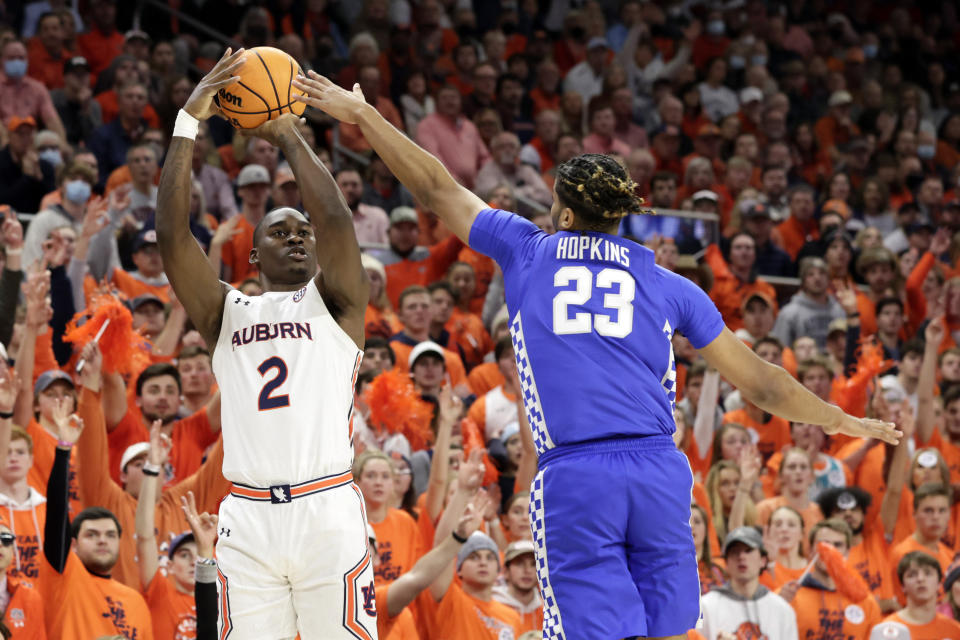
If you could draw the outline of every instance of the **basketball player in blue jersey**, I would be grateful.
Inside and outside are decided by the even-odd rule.
[[[220,506],[217,548],[221,638],[232,640],[280,638],[375,640],[377,636],[372,563],[368,550],[363,498],[351,479],[353,389],[364,345],[364,315],[370,291],[350,213],[333,178],[303,140],[294,115],[285,115],[249,132],[278,146],[294,172],[307,214],[285,207],[270,212],[255,226],[249,260],[259,267],[264,294],[249,298],[219,279],[189,229],[191,166],[198,121],[217,113],[213,98],[218,89],[233,82],[242,62],[228,51],[197,87],[178,116],[158,188],[157,233],[165,271],[178,297],[212,351],[213,368],[222,395],[223,475],[232,482],[231,493]]]
[[[488,208],[482,200],[455,182],[439,161],[412,142],[366,103],[358,86],[350,93],[313,72],[293,84],[308,94],[302,101],[346,122],[358,124],[368,142],[399,180],[469,246],[495,259],[503,270],[507,303],[526,412],[539,452],[539,471],[532,486],[531,515],[544,608],[544,639],[585,640],[682,636],[698,622],[699,590],[696,556],[689,521],[693,478],[687,460],[672,442],[676,374],[670,339],[674,331],[681,331],[708,361],[751,402],[788,420],[821,424],[826,431],[897,442],[900,433],[890,424],[852,417],[815,397],[784,370],[760,359],[725,327],[710,298],[689,281],[655,265],[652,251],[616,235],[621,219],[642,209],[624,169],[609,156],[583,155],[562,164],[557,171],[552,217],[558,232],[551,237],[518,215]]]

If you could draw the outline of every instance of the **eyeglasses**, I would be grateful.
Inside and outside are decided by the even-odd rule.
[[[5,547],[9,547],[13,545],[16,540],[16,536],[11,533],[0,533],[0,543]]]

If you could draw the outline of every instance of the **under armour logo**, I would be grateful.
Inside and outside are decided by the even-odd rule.
[[[235,304],[237,304],[237,305],[242,301],[245,306],[249,306],[250,304],[250,300],[243,300],[239,298],[235,298]]]
[[[230,535],[231,530],[229,528],[221,527],[219,531],[219,535],[225,537],[229,537]]]
[[[291,497],[289,485],[279,485],[270,487],[271,495],[271,502],[274,504],[290,502]]]

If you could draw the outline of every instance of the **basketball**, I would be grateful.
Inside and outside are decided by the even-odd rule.
[[[240,80],[218,91],[218,103],[225,116],[238,129],[252,129],[285,113],[303,114],[306,104],[293,101],[293,96],[302,93],[291,85],[293,78],[302,71],[298,63],[284,51],[271,47],[254,47],[243,52],[244,64],[238,73]]]

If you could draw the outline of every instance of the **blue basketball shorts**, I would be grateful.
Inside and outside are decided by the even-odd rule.
[[[677,450],[670,435],[598,441],[555,448],[542,454],[531,492],[530,511],[544,611],[544,640],[603,640],[642,636],[656,637],[682,634],[695,626],[700,615],[700,590],[695,549],[689,522],[693,478],[686,456]]]

